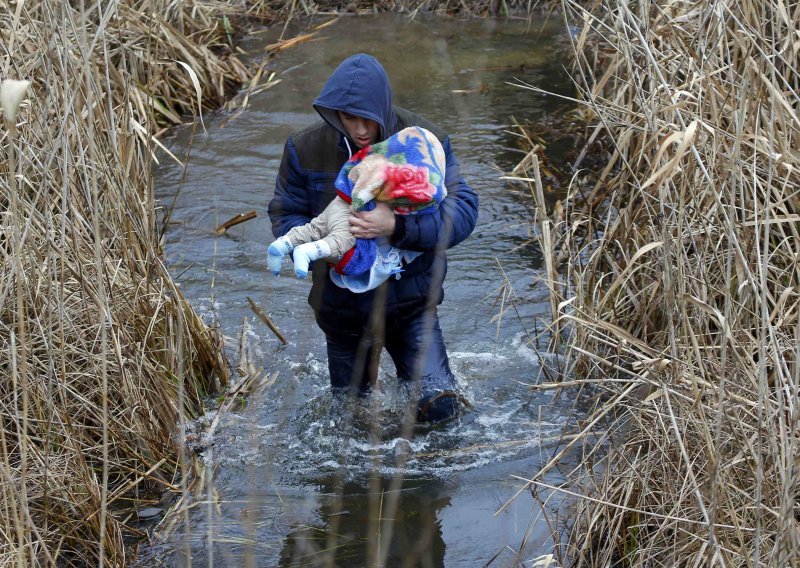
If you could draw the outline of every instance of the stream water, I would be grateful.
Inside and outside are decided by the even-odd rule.
[[[251,361],[268,375],[243,406],[223,415],[199,451],[208,465],[212,501],[193,501],[186,524],[162,535],[163,541],[140,549],[140,564],[146,566],[309,566],[364,566],[381,557],[386,566],[517,566],[554,548],[552,519],[564,505],[554,498],[543,509],[528,490],[517,494],[524,478],[533,475],[555,450],[573,405],[546,392],[530,391],[543,365],[558,365],[558,355],[543,352],[548,340],[533,341],[548,319],[547,290],[539,279],[543,263],[533,240],[533,202],[526,187],[498,179],[523,157],[511,128],[512,116],[521,122],[543,121],[563,103],[508,84],[514,78],[564,95],[573,92],[559,56],[567,39],[557,23],[519,20],[470,20],[382,15],[342,18],[313,40],[284,51],[271,63],[281,83],[250,98],[248,109],[235,117],[224,112],[204,117],[207,130],[182,128],[164,142],[175,155],[188,161],[187,171],[163,155],[155,171],[157,196],[165,208],[176,200],[164,241],[164,255],[185,296],[206,321],[218,324],[228,339],[229,359],[238,362],[240,337],[244,335]],[[431,428],[418,428],[409,440],[401,439],[399,423],[405,398],[393,377],[392,361],[384,355],[377,391],[366,400],[346,404],[329,393],[324,339],[306,302],[309,282],[294,279],[289,271],[277,279],[266,271],[266,248],[272,237],[266,212],[285,139],[291,131],[318,119],[310,105],[333,68],[354,52],[372,53],[383,63],[392,81],[396,104],[429,118],[449,132],[465,178],[482,198],[478,225],[472,237],[448,252],[449,268],[440,316],[453,370],[472,408],[457,420]],[[262,306],[289,341],[286,347],[252,314],[247,296]],[[255,58],[281,33],[278,28],[247,39],[242,47]],[[215,237],[213,228],[234,215],[255,209],[258,217]],[[400,501],[390,521],[381,515],[392,490]],[[400,451],[408,457],[403,469],[395,466]]]

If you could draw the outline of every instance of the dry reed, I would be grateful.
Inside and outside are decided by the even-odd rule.
[[[779,1],[626,3],[599,2],[590,10],[575,2],[564,2],[566,16],[581,25],[575,38],[576,72],[585,109],[596,119],[591,141],[605,141],[611,153],[607,166],[586,189],[574,184],[547,255],[565,261],[561,274],[568,293],[553,285],[559,321],[572,332],[574,381],[599,394],[597,410],[582,423],[585,460],[564,487],[547,488],[540,472],[529,481],[543,490],[559,490],[581,495],[565,553],[574,566],[800,566],[798,424],[800,313],[800,152],[800,57],[800,4]],[[612,443],[603,435],[599,444],[589,434],[598,428],[611,429]]]
[[[252,0],[247,3],[246,14],[253,17],[262,17],[266,14],[284,20],[330,14],[339,14],[346,13],[356,15],[363,15],[381,12],[390,12],[414,14],[424,12],[448,15],[508,16],[514,14],[529,14],[541,3],[530,0],[356,0],[293,0],[289,1],[273,0]]]
[[[0,240],[3,262],[0,278],[0,367],[5,378],[0,385],[0,565],[35,566],[124,565],[123,535],[137,533],[129,525],[129,498],[146,489],[176,489],[182,477],[180,424],[201,409],[201,398],[226,381],[227,371],[218,340],[183,299],[159,258],[159,239],[150,171],[155,131],[164,123],[179,122],[182,114],[197,110],[196,87],[206,108],[219,104],[249,73],[230,52],[223,22],[199,3],[126,0],[114,3],[52,2],[4,2],[0,15],[0,79],[29,79],[32,84],[16,118],[7,109],[0,125]]]

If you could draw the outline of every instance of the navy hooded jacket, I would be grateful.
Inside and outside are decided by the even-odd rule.
[[[283,236],[293,227],[307,223],[322,211],[336,195],[334,181],[341,167],[358,148],[348,136],[338,117],[338,111],[373,120],[380,125],[380,141],[409,126],[421,126],[431,131],[441,141],[446,157],[445,184],[449,193],[435,213],[421,215],[395,215],[395,230],[389,239],[396,248],[424,252],[404,268],[399,279],[389,278],[386,296],[386,318],[414,317],[427,307],[441,303],[443,296],[442,284],[446,273],[446,249],[463,241],[474,229],[478,212],[478,196],[462,179],[459,163],[451,148],[449,138],[439,127],[408,111],[393,106],[391,85],[383,68],[375,58],[360,53],[344,60],[329,78],[313,105],[324,120],[292,133],[286,143],[273,197],[268,206],[274,237]],[[373,308],[377,290],[356,294],[333,284],[324,263],[318,260],[313,271],[313,284],[308,298],[324,331],[333,333],[343,328],[360,329]]]

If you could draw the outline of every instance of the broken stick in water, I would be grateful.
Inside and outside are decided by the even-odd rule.
[[[271,320],[252,299],[248,295],[247,300],[250,305],[251,309],[272,331],[285,346],[288,342]]]
[[[225,233],[228,229],[234,226],[252,219],[257,216],[257,212],[254,210],[246,213],[242,213],[238,214],[227,221],[220,225],[215,229],[215,233],[218,235]]]

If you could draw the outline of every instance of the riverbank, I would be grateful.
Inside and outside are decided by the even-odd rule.
[[[574,383],[602,392],[596,412],[582,423],[586,460],[560,490],[586,494],[574,518],[566,554],[576,566],[646,566],[659,565],[792,566],[800,563],[796,503],[798,488],[798,433],[800,272],[798,268],[800,125],[797,94],[800,83],[796,22],[799,8],[776,2],[705,2],[668,5],[602,3],[592,12],[573,2],[564,3],[572,21],[583,22],[574,37],[584,107],[595,117],[591,140],[609,150],[607,165],[579,189],[576,184],[560,212],[549,215],[553,237],[548,255],[562,266],[562,281],[570,284],[570,293],[553,295],[559,316],[572,332]],[[553,490],[533,478],[543,491]]]
[[[39,566],[125,565],[124,540],[137,536],[137,512],[165,488],[179,490],[186,466],[181,431],[184,421],[202,410],[202,398],[226,385],[228,371],[217,334],[197,317],[161,263],[159,230],[150,169],[155,132],[196,109],[195,86],[199,88],[205,109],[222,101],[249,75],[231,54],[219,18],[197,5],[165,9],[155,2],[98,3],[80,10],[74,3],[17,2],[0,15],[4,53],[0,77],[32,81],[15,121],[6,111],[0,138],[0,186],[5,213],[2,218],[3,257],[0,331],[2,382],[0,485],[0,565]]]

